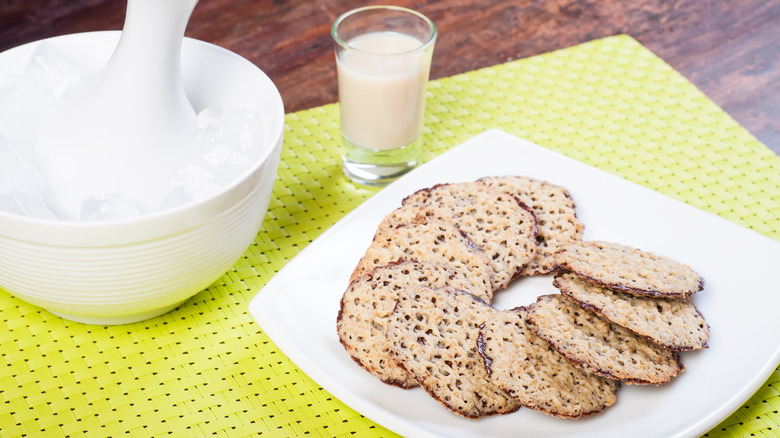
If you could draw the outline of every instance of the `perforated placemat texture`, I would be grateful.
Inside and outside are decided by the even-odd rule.
[[[254,436],[385,437],[393,435],[332,397],[284,356],[248,314],[248,303],[273,275],[322,232],[377,191],[352,185],[340,172],[338,107],[334,104],[287,115],[283,153],[270,207],[260,233],[241,259],[222,278],[171,313],[142,323],[103,327],[65,321],[0,291],[0,436],[206,436]],[[428,92],[424,157],[425,161],[489,128],[498,128],[688,203],[780,240],[780,159],[735,122],[678,73],[630,37],[617,36],[538,56],[431,82]],[[711,437],[778,436],[780,371],[775,371],[751,399],[707,435]]]

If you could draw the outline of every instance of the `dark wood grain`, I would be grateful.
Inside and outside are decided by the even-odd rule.
[[[434,79],[566,47],[602,37],[623,33],[631,35],[694,83],[710,98],[776,153],[780,154],[780,0],[559,0],[537,1],[443,0],[398,0],[391,3],[419,10],[434,20],[440,32],[431,72]],[[329,32],[331,24],[338,15],[352,8],[371,3],[357,0],[200,0],[189,23],[187,35],[225,47],[249,59],[263,69],[280,89],[287,111],[291,112],[336,101],[335,69]],[[126,2],[117,0],[0,0],[0,51],[41,38],[77,32],[122,28]]]

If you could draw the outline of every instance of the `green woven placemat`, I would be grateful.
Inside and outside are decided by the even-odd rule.
[[[339,159],[338,107],[330,105],[287,115],[284,147],[271,205],[260,234],[230,272],[175,311],[149,321],[122,326],[100,327],[67,322],[0,291],[0,435],[143,436],[180,435],[263,436],[389,436],[393,434],[336,400],[303,373],[279,351],[247,313],[248,303],[270,278],[311,241],[376,191],[355,186],[342,177]],[[780,240],[780,159],[736,123],[681,76],[630,37],[619,36],[432,82],[429,89],[425,136],[426,160],[489,128],[498,128],[688,203]],[[776,436],[780,430],[780,371],[776,371],[747,403],[708,434],[712,437]]]

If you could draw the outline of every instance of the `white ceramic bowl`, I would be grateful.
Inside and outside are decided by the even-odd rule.
[[[0,288],[19,298],[67,319],[94,324],[121,324],[147,319],[170,311],[212,283],[225,273],[246,250],[258,233],[269,204],[283,140],[284,110],[280,94],[270,79],[255,65],[234,53],[209,43],[185,38],[182,48],[182,72],[185,89],[196,111],[212,106],[252,108],[259,113],[263,122],[265,153],[259,161],[233,184],[210,197],[167,210],[130,219],[100,222],[72,222],[35,219],[0,211]],[[44,40],[59,48],[75,61],[96,72],[104,65],[113,51],[121,33],[116,31],[73,34]],[[22,72],[38,41],[0,53],[0,75]]]

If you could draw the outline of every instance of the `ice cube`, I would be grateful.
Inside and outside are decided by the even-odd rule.
[[[122,194],[103,194],[86,197],[82,202],[80,217],[82,221],[96,221],[120,219],[132,218],[140,215],[140,211],[136,202],[132,197]]]
[[[208,184],[218,187],[223,187],[231,183],[253,165],[263,153],[262,124],[259,114],[249,109],[233,107],[228,108],[211,107],[203,110],[198,114],[198,128],[192,144],[190,162],[192,166],[188,172],[198,172],[187,177],[189,180],[202,179],[203,172],[209,172]],[[195,197],[204,197],[204,190],[197,190],[192,191]],[[200,182],[193,185],[204,187]],[[210,187],[208,194],[213,191]],[[192,182],[187,184],[193,186]]]
[[[0,75],[0,133],[10,139],[24,157],[29,160],[32,156],[32,147],[43,120],[48,113],[55,101],[55,97],[53,93],[41,85],[25,77],[15,74]]]
[[[84,77],[84,72],[81,66],[72,60],[59,48],[47,42],[41,42],[31,55],[28,63],[25,68],[25,76],[38,83],[44,87],[51,90],[55,96],[59,97],[77,83]]]
[[[40,191],[44,183],[44,179],[41,175],[19,152],[11,140],[0,134],[0,194],[15,191],[19,191],[36,192]]]
[[[211,107],[201,111],[198,116],[198,129],[194,145],[194,150],[207,166],[217,168],[224,164],[231,164],[245,169],[252,165],[262,153],[262,122],[259,115],[255,111],[244,108],[227,108]]]
[[[214,173],[195,163],[188,163],[187,165],[172,172],[169,182],[173,189],[180,189],[185,196],[191,200],[203,198],[218,191],[220,186],[214,182]]]
[[[44,202],[41,192],[44,183],[44,179],[40,174],[17,150],[7,137],[0,135],[0,210],[15,214],[44,219],[58,219]]]
[[[58,220],[57,216],[50,210],[41,196],[37,193],[17,191],[0,192],[0,210],[14,214],[21,215],[34,218],[52,220]]]

